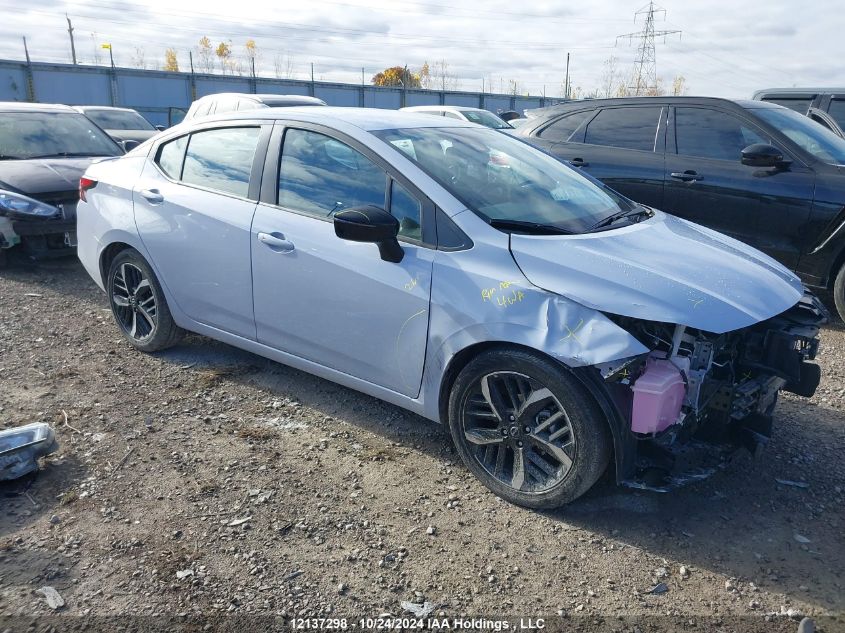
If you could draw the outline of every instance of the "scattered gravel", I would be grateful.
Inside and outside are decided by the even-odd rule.
[[[62,446],[36,478],[0,486],[0,616],[53,613],[49,587],[63,600],[62,614],[338,616],[351,618],[430,611],[445,615],[607,616],[656,615],[679,618],[753,616],[767,630],[796,631],[798,617],[842,614],[845,607],[845,331],[835,326],[824,330],[821,353],[824,381],[812,401],[786,395],[777,408],[776,433],[759,461],[744,457],[708,480],[666,495],[621,489],[606,480],[577,503],[555,513],[539,513],[508,505],[483,488],[459,462],[445,429],[383,402],[216,342],[192,336],[176,349],[151,356],[133,351],[118,335],[104,298],[77,263],[56,261],[30,270],[17,266],[0,273],[0,427],[44,420],[53,424]]]

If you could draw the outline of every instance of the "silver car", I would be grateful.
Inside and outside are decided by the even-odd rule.
[[[151,352],[173,346],[187,329],[368,393],[450,427],[459,455],[484,484],[508,501],[535,508],[557,507],[584,494],[610,466],[619,483],[662,490],[708,474],[721,464],[728,444],[757,449],[770,433],[773,409],[780,389],[811,396],[820,381],[815,356],[824,309],[789,271],[765,255],[726,236],[629,201],[546,154],[511,137],[468,122],[405,112],[353,108],[307,107],[246,112],[197,121],[166,132],[124,156],[92,165],[81,182],[78,212],[79,257],[92,278],[107,293],[119,331],[139,350]]]

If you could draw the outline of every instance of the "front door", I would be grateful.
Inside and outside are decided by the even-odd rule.
[[[243,125],[200,130],[162,144],[152,159],[147,161],[133,192],[135,219],[141,238],[178,306],[187,316],[203,324],[255,340],[255,327],[253,318],[250,251],[250,228],[257,201],[249,198],[253,167],[262,130],[260,126]],[[257,198],[257,183],[253,182],[253,196]]]
[[[756,143],[771,143],[769,136],[752,122],[731,112],[709,107],[675,107],[666,159],[665,211],[725,233],[759,249],[793,269],[797,264],[806,235],[802,228],[809,219],[813,199],[814,173],[796,161],[787,169],[749,167],[741,164],[741,152],[747,146]]]
[[[285,131],[279,169],[269,172],[277,182],[275,203],[259,202],[252,228],[253,289],[258,342],[414,398],[419,394],[427,340],[433,250],[422,243],[423,200],[407,186],[403,186],[361,151],[325,133],[309,129],[289,128]],[[381,260],[377,245],[344,241],[335,235],[332,217],[336,211],[372,204],[387,209],[400,220],[400,240],[405,256],[399,264]],[[279,126],[271,147],[278,147],[283,131]]]

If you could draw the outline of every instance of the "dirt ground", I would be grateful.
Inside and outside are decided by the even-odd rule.
[[[801,614],[813,616],[822,632],[845,629],[845,329],[826,327],[822,337],[823,384],[812,401],[786,395],[776,409],[776,435],[759,460],[741,459],[708,480],[669,495],[634,491],[603,481],[584,498],[562,510],[545,514],[508,505],[487,492],[460,464],[445,429],[383,402],[208,339],[192,336],[177,348],[151,357],[134,351],[120,338],[103,295],[76,262],[67,260],[0,270],[0,428],[44,420],[55,426],[61,445],[36,477],[0,485],[0,627],[18,617],[53,613],[38,588],[54,586],[66,603],[49,622],[69,622],[76,616],[205,618],[207,631],[240,616],[349,618],[410,615],[399,602],[433,603],[433,616],[544,617],[563,630],[647,630],[650,622],[678,630],[795,631]],[[662,581],[668,592],[647,593]]]

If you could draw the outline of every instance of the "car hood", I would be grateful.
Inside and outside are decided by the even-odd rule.
[[[799,279],[776,261],[749,246],[714,231],[657,211],[650,219],[618,229],[572,236],[545,236],[511,235],[511,252],[528,280],[535,285],[603,312],[655,321],[684,325],[715,333],[721,333],[746,327],[787,310],[803,296],[803,287]]]
[[[110,129],[105,129],[106,133],[116,141],[119,142],[126,140],[131,140],[141,142],[145,141],[159,133],[159,130],[140,130]]]
[[[59,192],[74,191],[78,190],[79,180],[89,165],[99,158],[86,157],[82,158],[59,158],[20,160],[9,160],[0,162],[0,188],[14,191],[39,199],[40,194],[51,194]]]

